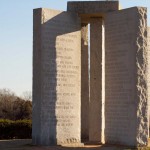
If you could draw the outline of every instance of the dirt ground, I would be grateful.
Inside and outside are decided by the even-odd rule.
[[[104,145],[106,146],[99,145],[87,144],[83,147],[73,147],[75,148],[67,147],[58,147],[60,146],[54,147],[50,147],[34,146],[32,144],[32,140],[28,139],[30,140],[1,140],[0,143],[0,150],[130,150],[132,149],[128,147],[124,147],[112,145]],[[144,149],[142,150],[150,150],[150,148]]]

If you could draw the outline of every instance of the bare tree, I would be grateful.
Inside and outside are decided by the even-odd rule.
[[[13,103],[17,98],[17,97],[14,92],[13,93],[10,89],[5,88],[1,89],[0,90],[0,118],[8,119],[7,118],[13,119]]]
[[[33,101],[32,100],[32,92],[30,91],[25,91],[23,92],[21,97],[25,100]]]
[[[4,95],[7,96],[16,96],[14,92],[7,88],[4,88],[0,89],[0,96]]]
[[[32,117],[32,107],[31,96],[31,92],[24,92],[24,98],[21,98],[15,95],[15,93],[8,89],[0,89],[0,119],[7,119],[14,120],[31,119]]]

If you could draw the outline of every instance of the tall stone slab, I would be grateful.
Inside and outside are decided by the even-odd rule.
[[[113,12],[106,15],[105,21],[106,45],[105,44],[106,50],[106,68],[105,77],[106,75],[105,108],[105,118],[106,122],[105,131],[105,137],[106,143],[112,143],[125,145],[136,146],[143,146],[147,145],[148,135],[148,128],[147,101],[148,103],[147,94],[147,56],[147,12],[146,8],[138,7],[139,8],[135,7],[127,9]]]
[[[102,18],[91,18],[90,23],[90,95],[89,114],[89,140],[91,141],[95,141],[99,142],[101,141],[102,125],[102,21],[103,23]]]
[[[89,138],[89,66],[88,62],[89,58],[88,51],[88,24],[83,24],[82,22],[81,37],[81,136],[82,140],[88,140]]]
[[[80,143],[81,125],[81,87],[81,41],[80,20],[76,14],[65,12],[53,10],[46,9],[40,8],[42,9],[34,9],[34,25],[33,66],[33,129],[32,134],[33,144],[42,145],[58,145],[73,144]]]

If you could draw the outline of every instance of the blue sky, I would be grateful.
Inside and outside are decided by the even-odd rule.
[[[47,8],[63,10],[66,10],[67,4],[67,0],[30,0],[32,1],[26,0],[0,0],[0,88],[8,88],[15,92],[17,95],[21,95],[23,91],[31,91],[32,89],[32,25],[32,10],[35,8],[43,7]],[[148,18],[149,22],[148,23],[150,27],[150,0],[120,0],[120,1],[122,8],[126,8],[136,6],[141,6],[148,7]]]

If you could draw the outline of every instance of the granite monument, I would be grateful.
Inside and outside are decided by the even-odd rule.
[[[83,141],[98,142],[105,144],[118,144],[132,146],[147,146],[149,134],[149,122],[148,103],[150,95],[149,74],[149,65],[150,37],[150,31],[147,25],[147,9],[143,7],[136,7],[120,10],[118,1],[78,1],[74,2],[68,2],[67,11],[61,11],[43,8],[34,9],[33,44],[33,125],[32,136],[33,144],[40,145],[82,145]]]

